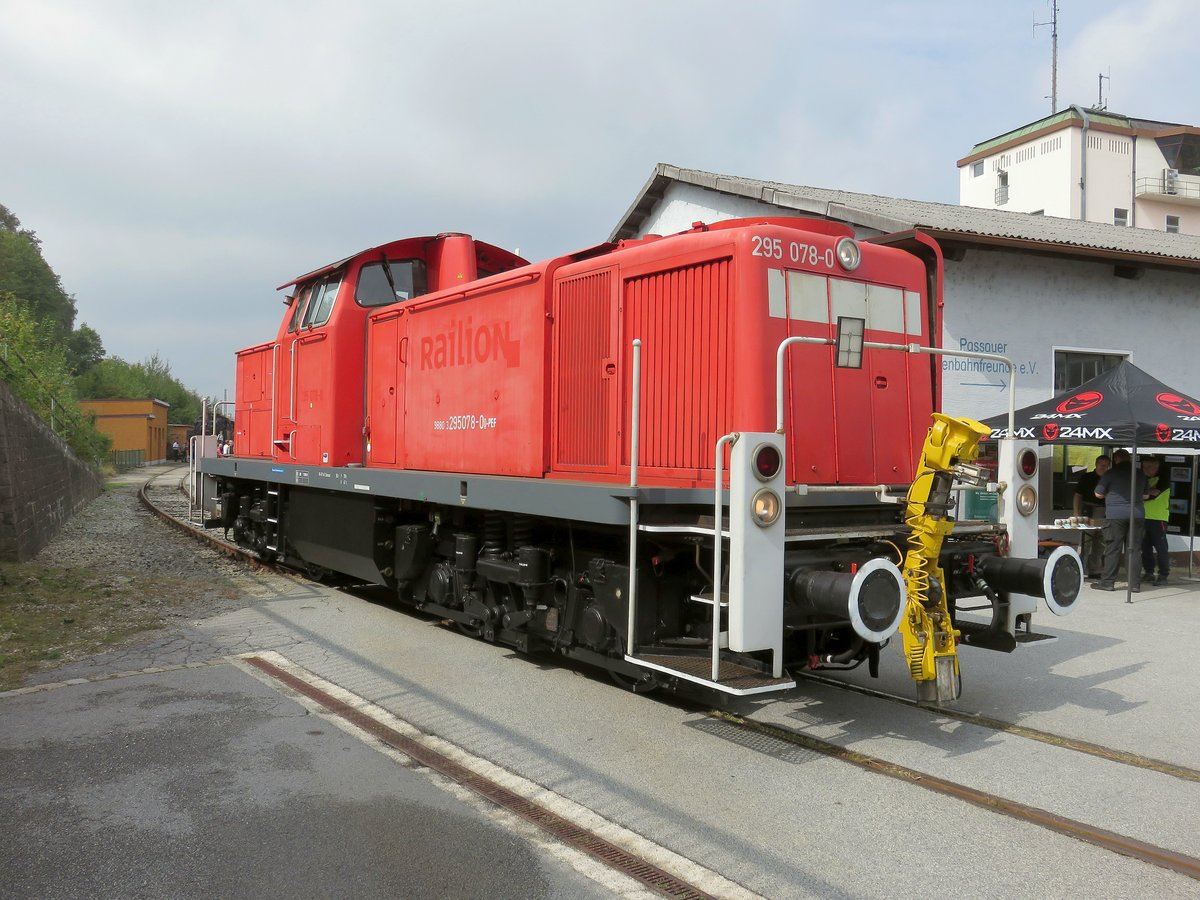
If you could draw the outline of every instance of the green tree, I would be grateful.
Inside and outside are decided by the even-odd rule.
[[[201,398],[172,376],[169,363],[156,352],[142,363],[130,363],[118,358],[107,359],[100,335],[85,323],[73,330],[76,313],[75,299],[65,292],[59,278],[42,257],[40,241],[32,230],[23,228],[19,219],[8,209],[0,204],[0,296],[4,296],[8,319],[0,320],[0,340],[21,348],[21,355],[37,361],[36,369],[68,395],[93,399],[154,397],[170,404],[173,422],[193,422],[200,417]],[[70,384],[70,374],[75,376],[74,385]]]
[[[143,362],[130,363],[118,357],[109,357],[99,361],[77,379],[77,388],[82,396],[92,399],[123,398],[155,398],[171,405],[170,418],[175,423],[191,423],[200,417],[201,402],[200,397],[172,376],[169,363],[156,353]]]
[[[53,327],[35,318],[27,303],[10,292],[0,292],[0,376],[32,410],[55,429],[81,458],[97,460],[107,453],[109,441],[96,431],[90,419],[78,405],[73,380],[69,371],[64,351]]]
[[[66,353],[71,372],[77,376],[84,374],[103,359],[106,354],[99,334],[84,322],[70,334],[66,346]]]
[[[64,338],[71,333],[76,313],[75,301],[63,288],[59,278],[42,256],[40,242],[32,231],[21,228],[18,218],[5,207],[0,204],[0,292],[10,292],[28,304],[30,312],[35,319],[43,319],[52,322],[59,337]]]

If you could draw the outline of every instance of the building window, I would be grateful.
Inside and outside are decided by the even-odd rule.
[[[982,160],[972,163],[971,170],[972,177],[981,177],[984,173],[984,163]]]
[[[1180,217],[1175,215],[1166,215],[1166,231],[1169,233],[1180,233]]]
[[[1056,395],[1071,391],[1086,382],[1115,367],[1127,357],[1123,354],[1095,352],[1067,351],[1056,350],[1054,354],[1054,389]]]
[[[1114,208],[1114,225],[1123,226],[1123,227],[1128,225],[1128,210],[1121,208]]]
[[[997,179],[997,186],[995,192],[995,205],[999,206],[1007,203],[1009,198],[1008,181],[1008,172],[999,169]]]

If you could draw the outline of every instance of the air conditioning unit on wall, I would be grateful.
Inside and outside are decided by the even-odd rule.
[[[1177,181],[1179,173],[1177,169],[1171,168],[1166,168],[1163,172],[1163,180],[1164,194],[1173,195],[1177,194]]]

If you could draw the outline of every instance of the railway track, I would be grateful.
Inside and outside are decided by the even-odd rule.
[[[1079,739],[1059,735],[975,713],[966,712],[944,707],[932,708],[913,699],[811,673],[796,674],[797,680],[828,686],[835,689],[878,699],[915,709],[920,709],[938,717],[950,719],[1066,749],[1114,762],[1159,773],[1185,781],[1200,783],[1200,770],[1117,749],[1107,747]]]
[[[870,772],[897,780],[1047,829],[1121,855],[1137,859],[1200,881],[1200,859],[1028,805],[906,767],[789,729],[720,710],[710,710],[709,715],[739,728],[839,760]]]
[[[874,774],[894,779],[1003,815],[1020,820],[1127,857],[1134,858],[1200,881],[1200,859],[959,783],[947,780],[775,724],[763,722],[724,710],[701,709],[708,717],[740,730],[834,758]],[[800,675],[804,680],[926,711],[929,715],[957,720],[969,724],[1189,782],[1200,782],[1199,770],[972,713],[946,709],[933,710],[910,699],[817,675]],[[186,533],[228,555],[266,569],[295,576],[294,571],[262,563],[257,557],[215,534],[196,527],[187,521],[188,501],[175,484],[155,485],[157,479],[171,476],[173,469],[146,482],[139,495],[144,506],[156,515]]]

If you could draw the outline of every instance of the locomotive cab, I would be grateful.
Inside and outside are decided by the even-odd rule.
[[[412,301],[418,297],[527,264],[521,257],[460,233],[407,239],[364,251],[301,276],[279,287],[291,291],[285,299],[286,308],[274,341],[238,352],[235,456],[310,465],[353,466],[364,464],[364,433],[362,399],[364,389],[365,321],[371,311]],[[333,402],[333,398],[360,398],[355,402]]]

